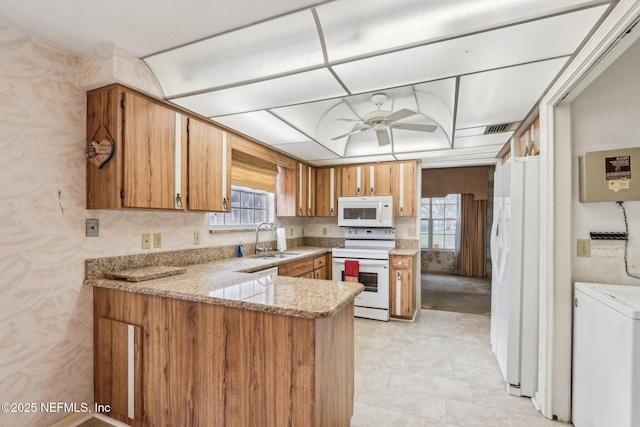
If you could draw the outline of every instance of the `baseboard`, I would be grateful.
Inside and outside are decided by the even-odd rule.
[[[76,427],[89,420],[92,418],[95,418],[105,422],[115,427],[131,427],[126,424],[114,419],[100,413],[75,413],[49,426],[52,427]]]

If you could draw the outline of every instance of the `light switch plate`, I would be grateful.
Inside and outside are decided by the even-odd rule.
[[[194,234],[194,244],[200,244],[200,233],[197,231],[195,231]]]

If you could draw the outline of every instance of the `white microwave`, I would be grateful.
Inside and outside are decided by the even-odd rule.
[[[370,227],[389,228],[394,227],[393,196],[372,196],[368,197],[338,197],[338,225],[346,227]]]

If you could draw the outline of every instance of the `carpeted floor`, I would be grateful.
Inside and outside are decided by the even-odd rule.
[[[421,277],[422,308],[427,309],[485,315],[489,316],[491,312],[491,278],[473,278],[454,275],[422,273]]]

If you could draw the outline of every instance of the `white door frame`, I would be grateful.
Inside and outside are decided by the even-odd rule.
[[[570,101],[594,80],[620,53],[615,52],[616,41],[640,18],[640,0],[620,0],[608,16],[541,101],[539,108],[541,127],[541,222],[539,371],[538,388],[534,401],[545,417],[567,421],[571,420],[571,360],[572,324],[572,280],[571,261],[572,250],[571,221],[571,197],[573,190],[571,177],[572,163],[570,125]],[[630,43],[639,36],[635,34],[618,44]],[[640,33],[640,27],[633,32]]]

